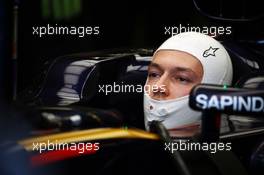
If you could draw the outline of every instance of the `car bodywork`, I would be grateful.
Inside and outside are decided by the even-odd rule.
[[[42,141],[47,142],[47,140],[56,138],[63,140],[68,137],[71,142],[103,141],[103,148],[113,144],[118,148],[125,142],[133,145],[134,142],[141,145],[136,148],[141,150],[144,144],[148,150],[148,145],[154,144],[156,149],[163,144],[161,137],[159,133],[153,134],[144,131],[142,106],[143,92],[113,92],[113,88],[107,95],[106,90],[99,87],[105,87],[109,84],[119,86],[132,85],[134,86],[138,84],[144,86],[147,74],[147,67],[151,60],[153,51],[152,49],[136,49],[134,50],[115,50],[76,54],[60,57],[49,63],[38,77],[36,83],[24,91],[20,96],[20,100],[30,106],[34,112],[30,112],[31,118],[37,129],[32,139],[27,139],[17,142],[25,149],[32,153],[32,141]],[[264,131],[263,118],[254,116],[232,115],[222,121],[221,132],[217,140],[227,143],[232,143],[232,153],[223,153],[214,155],[206,154],[218,166],[226,167],[219,171],[225,175],[229,170],[228,166],[222,163],[227,159],[234,160],[234,173],[236,168],[241,167],[240,162],[247,167],[245,171],[254,172],[262,168],[263,142]],[[246,84],[242,83],[249,74],[253,74],[257,71],[264,70],[264,61],[263,56],[259,51],[263,47],[250,47],[246,44],[237,45],[231,42],[223,42],[231,57],[234,68],[234,75],[233,86],[237,88],[245,88]],[[122,168],[117,171],[116,164],[114,163],[109,166],[112,171],[120,173]],[[202,158],[205,155],[198,155],[201,153],[192,152],[192,155]],[[184,153],[185,161],[190,159],[189,153]],[[40,164],[45,163],[53,165],[54,163],[42,160]],[[93,128],[106,128],[101,130],[102,134]],[[75,159],[76,155],[71,155],[69,159]],[[163,171],[165,164],[161,164],[163,168],[156,172]],[[53,129],[48,134],[43,131]],[[39,158],[41,154],[37,153],[38,160],[44,158]],[[138,160],[139,156],[130,160]],[[165,158],[167,164],[172,163]],[[255,87],[247,90],[253,91]],[[124,159],[118,158],[117,162]],[[260,73],[257,77],[263,77]],[[135,127],[142,130],[134,130]],[[64,162],[64,160],[58,160],[58,162]],[[213,173],[215,170],[207,171]],[[87,134],[82,136],[82,132]],[[48,156],[44,159],[49,160]],[[209,163],[205,165],[210,167]]]

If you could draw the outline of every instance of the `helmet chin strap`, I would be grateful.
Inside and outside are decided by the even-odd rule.
[[[159,121],[168,129],[174,129],[174,128],[199,122],[200,121],[201,113],[195,111],[190,108],[188,104],[189,96],[186,96],[171,100],[160,100],[162,101],[152,99],[148,94],[144,94],[144,109],[145,123],[146,129],[149,129],[148,123],[155,120],[155,121]]]

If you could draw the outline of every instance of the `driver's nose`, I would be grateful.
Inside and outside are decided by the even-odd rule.
[[[160,78],[155,84],[155,87],[157,88],[152,89],[152,98],[158,100],[163,100],[167,99],[170,94],[169,89],[169,80],[168,76],[163,74]]]

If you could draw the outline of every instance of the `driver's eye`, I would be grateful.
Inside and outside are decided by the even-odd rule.
[[[160,77],[160,74],[156,72],[150,72],[148,75],[149,78],[156,78]]]
[[[188,81],[187,79],[183,78],[179,77],[181,78],[178,78],[178,80],[183,82]]]
[[[191,82],[191,80],[187,78],[181,77],[176,77],[176,80],[181,83],[186,84]]]

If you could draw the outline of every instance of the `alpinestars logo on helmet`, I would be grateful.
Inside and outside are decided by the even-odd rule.
[[[210,48],[204,51],[203,53],[203,57],[214,56],[215,57],[216,56],[215,53],[219,48],[213,48],[211,45]]]

